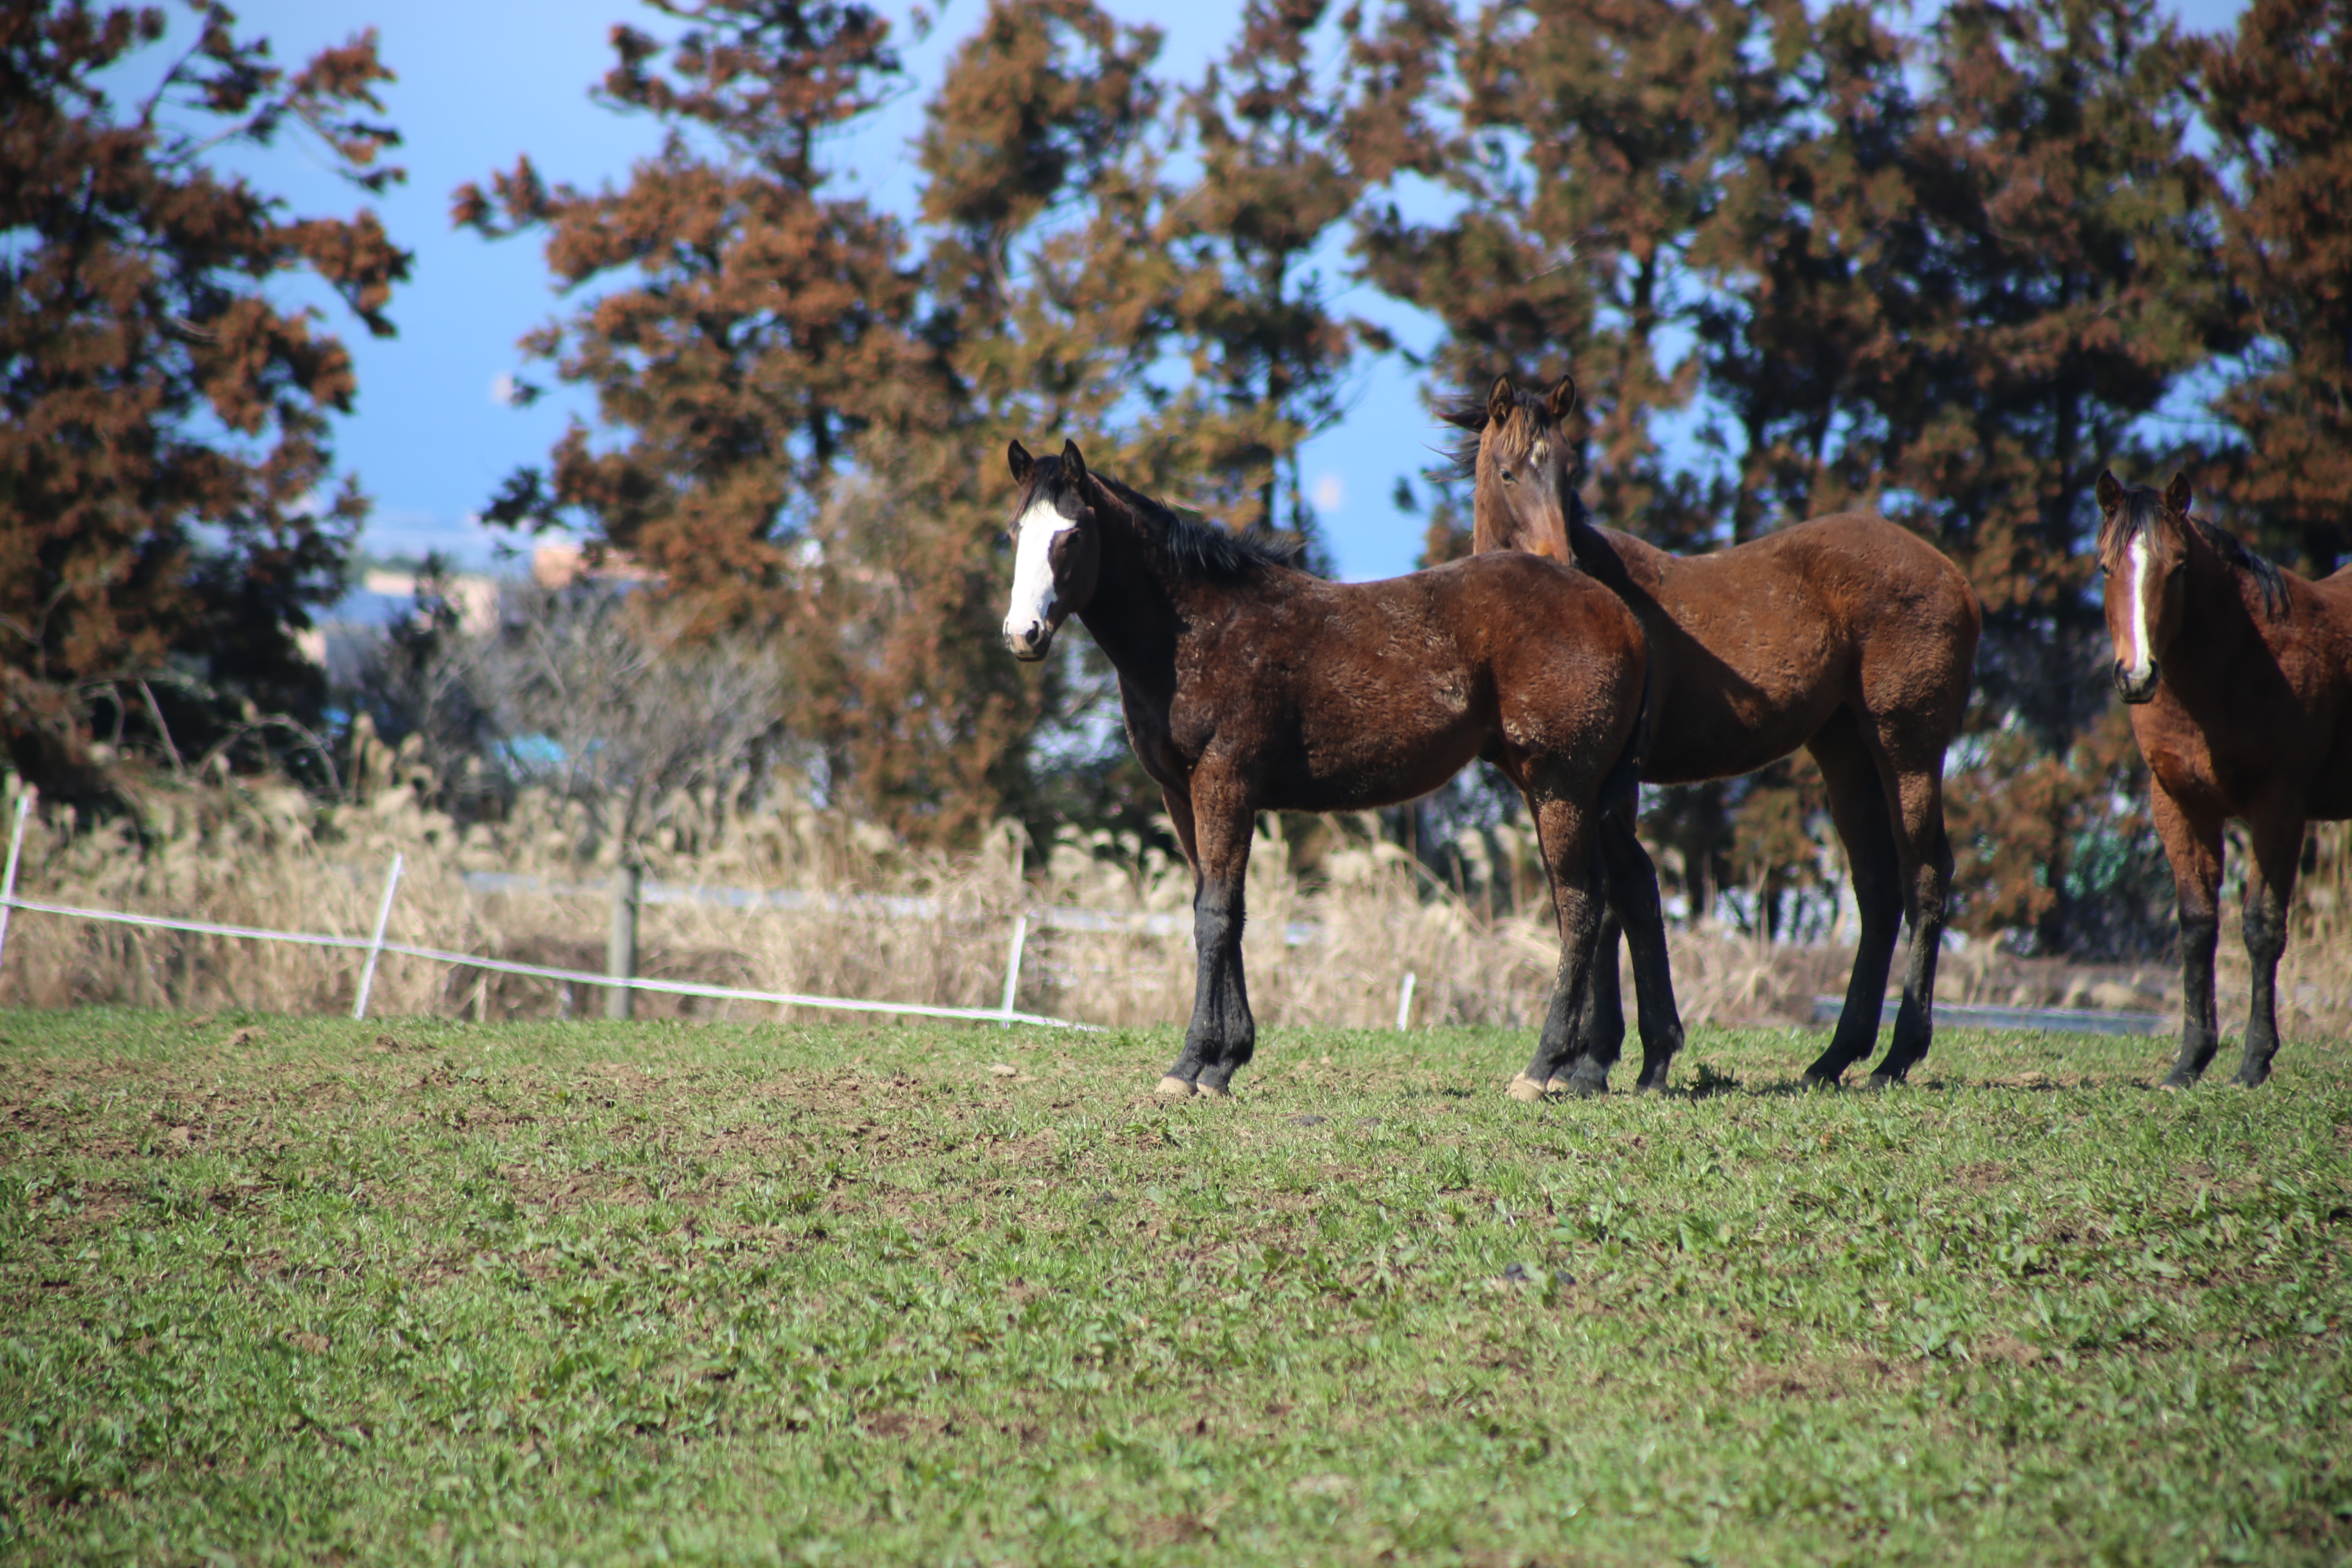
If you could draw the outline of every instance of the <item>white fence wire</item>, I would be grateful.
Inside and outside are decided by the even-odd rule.
[[[404,862],[396,853],[388,870],[374,933],[369,938],[286,931],[87,908],[17,898],[16,889],[30,795],[18,795],[5,870],[0,876],[0,957],[4,957],[10,913],[16,910],[81,920],[228,937],[364,952],[366,955],[355,997],[352,1017],[363,1019],[379,958],[387,953],[438,963],[575,984],[712,999],[859,1013],[913,1016],[1101,1032],[1098,1026],[1018,1011],[1013,1005],[1028,924],[1026,915],[1016,923],[1001,1006],[994,1008],[952,1007],[726,987],[698,983],[615,975],[524,963],[389,941],[386,935]]]

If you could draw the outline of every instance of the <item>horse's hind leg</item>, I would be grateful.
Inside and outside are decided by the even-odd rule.
[[[1636,1087],[1646,1089],[1664,1089],[1673,1058],[1684,1045],[1684,1033],[1674,992],[1662,907],[1654,863],[1638,840],[1630,812],[1611,812],[1599,826],[1599,837],[1607,876],[1609,906],[1603,920],[1600,961],[1592,984],[1597,992],[1603,985],[1613,1001],[1618,991],[1613,927],[1622,921],[1632,956],[1644,1060]],[[1622,1002],[1618,1003],[1617,1039],[1622,1038]]]
[[[1946,922],[1947,900],[1954,865],[1941,810],[1940,747],[1930,767],[1904,773],[1895,783],[1898,826],[1896,838],[1910,936],[1902,1001],[1887,1053],[1871,1076],[1873,1088],[1898,1082],[1926,1056],[1932,1039],[1935,976]]]
[[[2279,1047],[2275,1006],[2275,974],[2287,941],[2286,921],[2299,864],[2305,823],[2300,814],[2290,810],[2258,811],[2250,821],[2251,853],[2243,912],[2244,939],[2251,963],[2250,1013],[2242,1061],[2233,1081],[2249,1088],[2269,1078],[2272,1061]]]
[[[1856,956],[1841,1014],[1830,1045],[1805,1073],[1807,1080],[1834,1085],[1850,1066],[1874,1051],[1885,984],[1905,911],[1901,866],[1885,785],[1851,710],[1843,709],[1808,745],[1824,776],[1832,816],[1845,851],[1860,920]]]
[[[2158,781],[2151,791],[2151,814],[2175,876],[2179,946],[2183,974],[2182,1030],[2178,1060],[2159,1087],[2176,1090],[2192,1087],[2211,1061],[2219,1047],[2214,987],[2214,962],[2219,932],[2219,892],[2221,865],[2221,818],[2208,813],[2192,816]]]
[[[1586,1062],[1597,1062],[1601,1080],[1621,1057],[1625,1026],[1622,992],[1618,975],[1618,954],[1621,927],[1614,907],[1604,901],[1601,906],[1582,1001],[1572,1026],[1570,1057],[1566,1068],[1547,1086],[1554,1092],[1570,1092],[1578,1087],[1571,1080],[1573,1068]]]
[[[1231,1076],[1254,1055],[1255,1024],[1247,999],[1242,953],[1245,879],[1252,819],[1245,794],[1230,782],[1205,789],[1198,773],[1193,780],[1191,845],[1196,855],[1196,889],[1193,902],[1197,962],[1195,1003],[1180,1057],[1160,1082],[1158,1092],[1175,1096],[1227,1093]]]

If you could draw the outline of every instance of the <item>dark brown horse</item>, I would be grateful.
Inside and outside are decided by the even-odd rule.
[[[1076,615],[1117,669],[1130,744],[1162,794],[1196,880],[1197,991],[1181,1055],[1158,1086],[1164,1094],[1223,1093],[1255,1046],[1242,964],[1244,879],[1255,817],[1259,810],[1349,811],[1417,798],[1484,754],[1523,791],[1538,827],[1562,940],[1558,984],[1531,1066],[1511,1082],[1514,1096],[1537,1099],[1567,1058],[1597,926],[1594,825],[1607,795],[1632,792],[1646,662],[1638,622],[1613,595],[1578,573],[1528,557],[1488,557],[1371,584],[1338,584],[1301,573],[1256,542],[1188,520],[1087,468],[1076,445],[1039,460],[1014,442],[1008,453],[1016,485],[1014,577],[1003,637],[1016,658],[1042,659],[1065,617]],[[1612,861],[1608,875],[1630,885],[1650,870]]]
[[[2116,655],[2113,674],[2153,780],[2152,811],[2176,879],[2184,989],[2180,1054],[2163,1088],[2188,1089],[2218,1051],[2214,980],[2224,821],[2238,818],[2250,831],[2242,930],[2252,972],[2249,1021],[2236,1082],[2251,1087],[2266,1079],[2278,1046],[2273,988],[2307,821],[2352,818],[2352,569],[2315,583],[2255,556],[2230,533],[2189,515],[2190,487],[2179,474],[2162,495],[2147,486],[2126,489],[2103,470],[2095,489],[2104,519],[2095,548],[2105,575],[2105,611]]]
[[[1689,783],[1745,773],[1805,747],[1819,764],[1850,865],[1863,929],[1843,1013],[1828,1049],[1806,1070],[1809,1079],[1833,1082],[1874,1048],[1895,942],[1907,915],[1912,939],[1895,1036],[1871,1082],[1897,1081],[1926,1055],[1932,1037],[1934,981],[1952,865],[1941,801],[1943,757],[1962,717],[1982,619],[1978,600],[1963,574],[1930,544],[1871,512],[1845,512],[1814,519],[1705,556],[1679,557],[1593,522],[1575,488],[1578,473],[1559,422],[1575,404],[1574,384],[1565,377],[1543,398],[1499,379],[1486,402],[1446,416],[1471,434],[1455,456],[1475,486],[1474,551],[1525,550],[1582,566],[1635,609],[1650,643],[1654,727],[1641,776],[1654,784]],[[1623,1031],[1614,1001],[1615,932],[1604,926],[1596,972],[1592,1037],[1579,1047],[1612,1058]]]

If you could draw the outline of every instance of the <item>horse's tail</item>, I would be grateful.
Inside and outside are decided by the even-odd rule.
[[[1650,661],[1645,658],[1641,698],[1635,725],[1618,760],[1601,784],[1600,805],[1603,814],[1622,813],[1630,824],[1637,813],[1641,775],[1651,744],[1653,730],[1654,680]]]

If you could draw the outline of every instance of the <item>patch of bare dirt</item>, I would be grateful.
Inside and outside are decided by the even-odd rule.
[[[1832,1357],[1797,1357],[1780,1363],[1754,1363],[1737,1383],[1738,1390],[1748,1396],[1835,1400],[1859,1394],[1908,1386],[1920,1380],[1916,1365],[1899,1364],[1876,1356],[1855,1354]]]
[[[1135,1540],[1137,1550],[1146,1552],[1163,1547],[1184,1544],[1196,1540],[1215,1538],[1213,1526],[1197,1515],[1182,1511],[1175,1514],[1150,1516],[1139,1521],[1136,1526]]]

